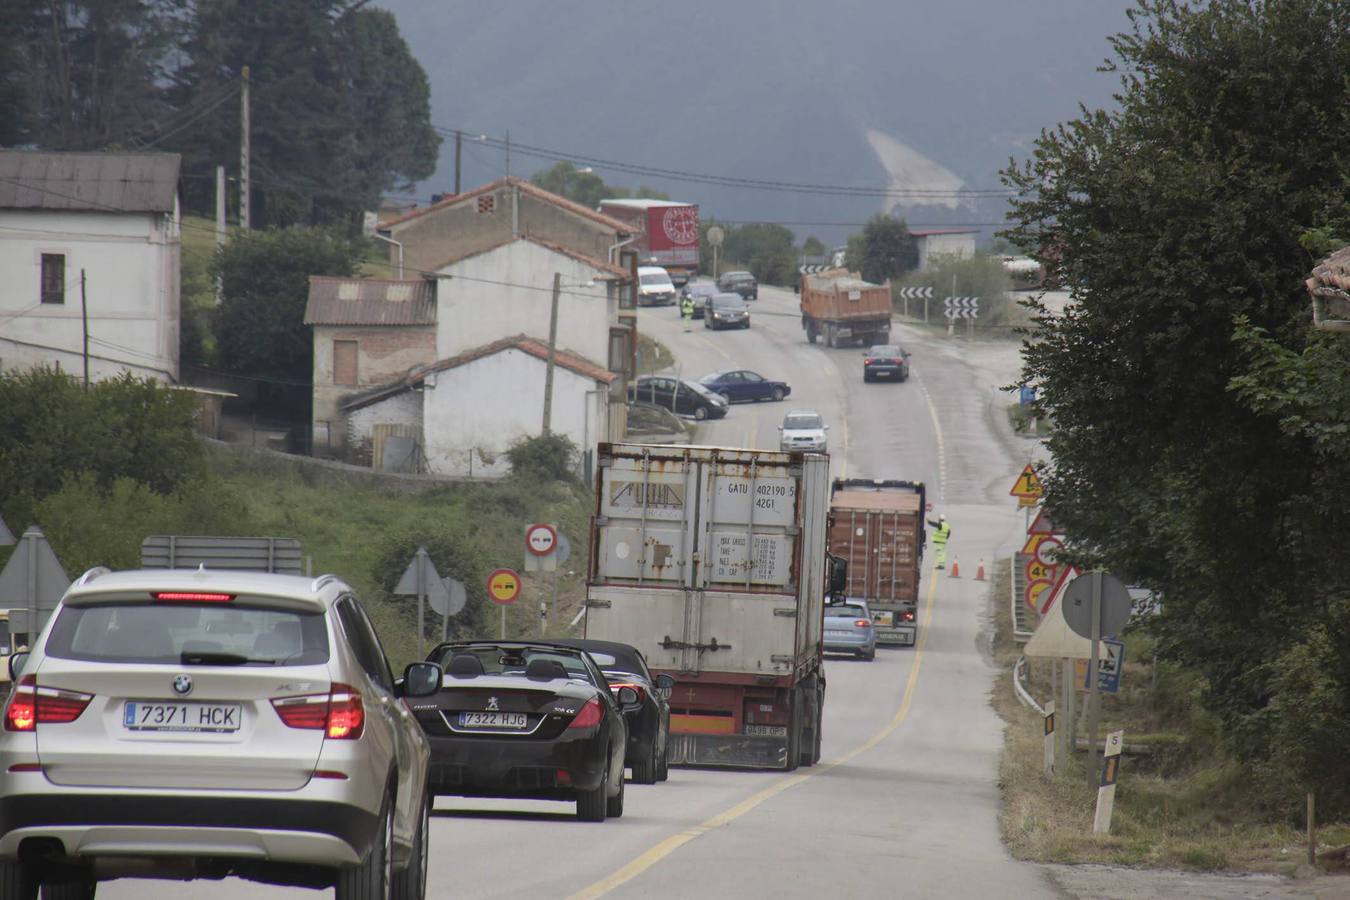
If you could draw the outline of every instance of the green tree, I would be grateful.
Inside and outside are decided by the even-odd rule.
[[[918,267],[918,246],[903,220],[879,213],[869,220],[860,235],[851,236],[848,242],[847,265],[850,270],[860,273],[864,280],[879,284],[891,278],[897,277]]]
[[[1336,658],[1314,636],[1345,633],[1331,613],[1333,598],[1350,590],[1344,481],[1329,485],[1311,433],[1294,426],[1301,398],[1276,388],[1290,366],[1263,369],[1244,333],[1264,335],[1266,348],[1301,357],[1309,340],[1306,278],[1311,261],[1298,236],[1347,220],[1347,139],[1350,135],[1350,41],[1350,7],[1338,0],[1218,1],[1197,7],[1168,0],[1142,0],[1130,14],[1131,29],[1111,40],[1121,84],[1116,111],[1092,111],[1041,135],[1031,159],[1005,170],[1005,181],[1017,190],[1010,238],[1029,253],[1055,247],[1054,272],[1075,294],[1065,315],[1044,317],[1024,352],[1024,379],[1041,385],[1041,404],[1057,424],[1049,443],[1055,462],[1044,473],[1047,505],[1072,537],[1077,554],[1163,591],[1166,601],[1156,624],[1160,653],[1205,677],[1205,704],[1221,718],[1229,745],[1247,762],[1282,759],[1298,767],[1289,777],[1302,784],[1328,774],[1309,768],[1319,754],[1290,752],[1288,723],[1311,660]],[[1350,798],[1343,778],[1332,800],[1344,810]],[[1337,677],[1350,684],[1342,642]],[[1345,394],[1331,394],[1337,409],[1345,409]],[[1319,742],[1336,732],[1318,727]]]
[[[357,210],[372,208],[384,192],[431,175],[440,141],[429,121],[429,89],[425,74],[406,46],[390,13],[343,0],[305,0],[293,3],[259,4],[236,0],[198,0],[186,22],[181,46],[187,62],[178,72],[171,96],[177,108],[191,108],[238,87],[244,65],[250,68],[251,145],[256,223],[278,225],[346,220]],[[240,123],[238,115],[209,115],[192,122],[190,127],[164,144],[185,153],[185,191],[191,209],[211,209],[214,166],[237,162]]]
[[[795,237],[789,229],[781,225],[766,223],[749,223],[727,231],[723,247],[724,270],[733,262],[747,267],[760,282],[780,285],[792,283],[796,273],[796,260]]]
[[[801,251],[804,256],[823,256],[826,252],[825,245],[819,239],[814,236],[809,236],[803,241]]]
[[[0,144],[33,144],[49,149],[85,150],[102,148],[112,143],[131,149],[149,142],[172,111],[161,85],[169,74],[174,42],[176,2],[172,0],[105,0],[55,3],[44,0],[13,0],[0,8],[0,108],[6,111],[0,118]]]
[[[312,336],[304,321],[310,275],[351,276],[356,273],[362,257],[358,246],[334,233],[320,229],[291,228],[239,233],[217,254],[214,274],[222,280],[222,301],[214,330],[221,365],[229,371],[255,377],[303,383],[310,382],[312,366]]]

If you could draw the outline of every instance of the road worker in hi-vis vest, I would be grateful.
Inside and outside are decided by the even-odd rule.
[[[685,333],[691,331],[695,308],[695,304],[692,297],[685,295],[680,302],[680,310]]]
[[[951,527],[943,513],[937,521],[927,520],[928,524],[934,527],[933,541],[935,550],[936,568],[941,569],[945,568],[946,547],[950,538]]]

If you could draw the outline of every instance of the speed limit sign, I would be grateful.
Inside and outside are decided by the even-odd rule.
[[[546,524],[535,524],[528,527],[526,531],[526,547],[529,552],[539,557],[547,556],[553,553],[557,546],[557,533],[553,526]]]

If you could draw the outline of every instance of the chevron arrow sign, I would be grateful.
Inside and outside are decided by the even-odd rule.
[[[904,287],[899,289],[899,296],[904,299],[930,299],[933,295],[933,288],[930,286],[926,287]]]
[[[962,318],[971,319],[978,318],[978,306],[980,298],[976,296],[949,296],[944,298],[945,316],[951,319]]]
[[[803,264],[799,266],[799,274],[817,274],[826,271],[833,267],[827,264]]]

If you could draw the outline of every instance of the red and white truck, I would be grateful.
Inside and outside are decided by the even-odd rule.
[[[591,533],[584,636],[629,644],[642,651],[653,671],[673,676],[668,757],[671,764],[792,769],[819,760],[825,679],[822,661],[823,604],[827,588],[841,588],[844,571],[827,563],[826,543],[829,461],[825,454],[705,447],[601,443],[598,452],[596,504]]]
[[[607,199],[601,201],[600,212],[633,226],[636,236],[631,246],[638,250],[640,265],[653,265],[665,268],[676,287],[682,286],[698,274],[700,247],[699,213],[697,205],[679,202],[647,199]]]
[[[917,614],[924,544],[925,486],[921,481],[854,479],[835,479],[831,486],[828,552],[848,562],[843,593],[850,599],[866,600],[872,616],[879,645],[914,646],[917,635]]]

